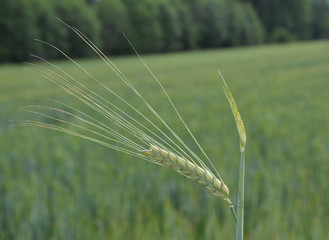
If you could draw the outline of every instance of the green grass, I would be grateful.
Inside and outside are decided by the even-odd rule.
[[[231,193],[231,199],[236,203],[238,190],[239,140],[232,114],[221,87],[217,70],[221,70],[234,96],[246,126],[248,141],[246,161],[245,198],[245,239],[327,239],[327,227],[329,223],[328,159],[329,153],[329,41],[316,42],[159,55],[144,56],[145,60],[168,91],[178,109],[220,172]],[[44,97],[70,101],[66,94],[40,77],[23,70],[24,65],[2,65],[0,71],[0,239],[199,239],[234,239],[235,225],[229,209],[225,203],[211,196],[199,186],[169,170],[119,153],[90,142],[63,134],[42,129],[18,127],[8,129],[9,120],[34,118],[29,114],[19,111],[19,107],[42,101],[32,98]],[[136,57],[121,57],[113,60],[152,104],[192,148],[196,149],[187,133],[183,130],[177,118],[146,71]],[[99,59],[79,61],[95,76],[132,101],[133,97]],[[89,81],[84,74],[66,60],[57,64],[83,81]],[[90,87],[104,94],[102,89],[90,81]]]

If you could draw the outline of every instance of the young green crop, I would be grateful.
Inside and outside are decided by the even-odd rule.
[[[113,62],[106,56],[82,33],[77,29],[64,23],[68,27],[80,37],[128,87],[139,99],[153,116],[160,124],[155,123],[138,109],[130,102],[110,88],[106,86],[79,64],[60,49],[51,44],[37,40],[55,49],[61,53],[94,81],[107,90],[111,98],[116,100],[116,104],[91,89],[59,67],[38,56],[33,56],[48,65],[47,67],[30,63],[30,71],[39,74],[61,88],[70,95],[76,98],[96,113],[94,114],[87,113],[61,101],[52,101],[61,107],[38,105],[26,106],[25,111],[38,115],[55,123],[31,120],[18,121],[17,125],[40,127],[66,133],[86,139],[116,150],[156,164],[168,167],[181,174],[197,182],[203,186],[215,196],[228,202],[237,223],[237,239],[243,239],[243,207],[244,151],[246,144],[246,135],[243,123],[232,95],[223,77],[221,76],[224,91],[232,109],[240,137],[241,152],[243,157],[241,161],[239,191],[238,215],[236,216],[232,203],[229,197],[229,190],[211,161],[183,119],[163,86],[137,52],[127,38],[135,52],[161,89],[175,113],[203,155],[199,157],[182,139],[159,114]],[[109,120],[110,126],[97,119],[97,115]],[[66,118],[61,118],[57,116],[63,114]],[[143,121],[138,120],[135,115],[139,116]]]

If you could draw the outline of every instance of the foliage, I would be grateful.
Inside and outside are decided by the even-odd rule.
[[[54,5],[57,16],[68,24],[77,28],[87,36],[92,41],[96,44],[98,44],[99,24],[98,20],[92,8],[87,5],[84,1],[78,0],[72,0],[68,1],[64,0],[56,0]],[[62,39],[60,39],[59,43],[65,43],[63,50],[70,53],[71,56],[76,57],[84,57],[90,55],[91,53],[90,49],[83,43],[79,42],[77,35],[72,31],[66,28],[65,34]]]
[[[75,26],[92,40],[107,54],[126,54],[131,52],[122,34],[124,31],[139,52],[163,52],[196,49],[201,48],[211,48],[250,45],[266,42],[316,39],[329,37],[329,3],[325,0],[282,0],[274,1],[252,0],[248,1],[238,0],[88,0],[50,0],[46,1],[38,0],[20,0],[14,1],[4,0],[1,5],[0,16],[0,62],[10,61],[19,62],[30,59],[29,53],[38,54],[48,59],[59,58],[63,56],[59,53],[34,43],[33,39],[38,38],[56,45],[73,56],[80,57],[87,57],[90,53],[84,44],[78,44],[76,35],[64,28],[55,18],[58,17],[69,24]]]
[[[22,61],[27,59],[31,53],[35,51],[34,38],[38,37],[38,30],[35,23],[36,18],[34,13],[33,0],[19,0],[15,1],[9,0],[5,0],[1,2],[0,15],[0,27],[1,31],[0,40],[0,62],[5,61]]]
[[[309,39],[311,36],[311,28],[312,6],[311,1],[307,0],[283,0],[271,1],[255,0],[251,0],[266,30],[267,36],[267,40],[271,40],[271,34],[276,28],[281,27],[286,29],[294,34],[299,39]]]
[[[33,37],[51,43],[56,43],[56,46],[65,50],[68,49],[67,46],[69,43],[65,40],[65,36],[67,33],[67,29],[63,28],[62,24],[58,23],[60,22],[56,20],[57,15],[54,6],[54,2],[50,1],[37,0],[33,0],[33,8],[35,19],[35,24],[38,30],[38,35]],[[30,53],[39,55],[46,58],[61,58],[62,56],[57,50],[52,49],[45,45],[41,44],[36,44],[34,41],[33,46],[38,46],[38,51],[34,51]]]
[[[1,2],[0,19],[1,32],[0,43],[0,62],[5,61],[10,61],[19,62],[30,59],[30,54],[37,54],[49,58],[60,57],[59,53],[34,42],[34,39],[40,39],[54,44],[65,51],[69,51],[72,56],[82,57],[88,55],[89,51],[84,45],[76,44],[77,38],[75,34],[65,28],[55,19],[58,17],[64,20],[68,23],[75,26],[85,33],[92,40],[97,43],[99,24],[95,16],[93,9],[87,6],[87,4],[79,0],[68,1],[62,0],[55,1],[29,0],[22,0],[12,1],[6,0]]]
[[[240,4],[235,4],[232,12],[233,16],[232,26],[232,45],[248,45],[260,43],[263,41],[263,27],[262,25],[250,4],[246,3],[243,4],[239,3]]]
[[[130,7],[126,9],[128,9],[129,19],[129,26],[128,35],[129,39],[133,42],[135,47],[141,52],[154,52],[162,50],[163,42],[162,38],[164,33],[161,27],[159,16],[159,0],[144,0],[136,2],[135,0],[123,0],[124,4]]]
[[[313,18],[312,19],[312,27],[313,31],[312,34],[315,39],[328,38],[329,38],[329,5],[328,1],[324,0],[313,0],[313,10],[312,14]]]
[[[198,48],[199,44],[199,38],[200,38],[199,34],[199,30],[198,21],[194,18],[197,16],[193,14],[189,5],[183,1],[182,0],[182,4],[180,4],[178,9],[179,15],[179,23],[182,24],[182,40],[181,38],[182,45],[182,49],[185,50]]]
[[[97,16],[101,24],[101,29],[100,33],[102,45],[102,51],[106,54],[126,53],[126,46],[126,42],[122,34],[128,30],[129,20],[127,10],[125,5],[119,0],[103,0],[96,4],[96,8]]]
[[[203,15],[202,23],[203,27],[201,31],[202,39],[202,47],[218,47],[227,45],[230,41],[230,36],[232,36],[229,31],[229,27],[230,17],[228,14],[229,10],[228,3],[227,1],[217,1],[210,0],[206,1],[204,9],[207,14]]]
[[[162,51],[173,51],[182,49],[182,41],[183,25],[180,19],[180,14],[179,9],[182,7],[176,5],[182,5],[181,1],[171,0],[164,0],[160,2],[159,11],[159,15],[161,26],[163,33],[163,42]]]
[[[283,27],[279,27],[275,29],[271,35],[271,41],[274,42],[281,43],[290,42],[294,40],[294,36],[292,35],[290,31]]]

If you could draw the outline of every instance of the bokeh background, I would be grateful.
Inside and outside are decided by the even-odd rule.
[[[165,120],[196,153],[200,153],[152,77],[138,59],[122,34],[124,32],[167,90],[186,122],[217,168],[230,190],[233,204],[237,199],[239,156],[239,140],[232,114],[220,85],[217,71],[221,70],[236,100],[245,123],[248,137],[246,162],[245,239],[329,239],[329,190],[329,125],[329,2],[325,0],[287,0],[283,1],[239,0],[94,0],[49,1],[35,0],[2,0],[0,4],[0,230],[0,239],[223,239],[234,239],[234,221],[226,203],[211,196],[199,186],[171,171],[79,138],[44,129],[28,127],[10,127],[12,120],[35,119],[49,123],[58,123],[23,112],[21,108],[30,104],[50,105],[48,99],[58,99],[96,117],[100,117],[84,105],[38,74],[33,74],[33,67],[21,63],[28,60],[44,67],[52,67],[45,63],[39,62],[29,54],[34,54],[52,62],[112,103],[119,104],[108,92],[59,52],[33,39],[40,39],[55,45],[72,57],[97,79],[125,98],[150,118],[153,118],[134,94],[111,70],[75,33],[58,21],[56,17],[79,29],[107,54]],[[110,121],[99,118],[110,126]],[[73,119],[58,115],[69,121]]]

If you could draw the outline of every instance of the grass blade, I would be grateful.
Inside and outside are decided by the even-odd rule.
[[[232,95],[229,88],[220,72],[218,73],[221,77],[221,81],[226,97],[228,100],[235,119],[235,120],[239,134],[240,140],[240,147],[241,155],[240,159],[239,178],[238,197],[236,227],[236,240],[243,240],[244,217],[244,190],[245,168],[245,154],[246,138],[246,134],[244,125],[236,104]],[[232,208],[233,214],[234,212]]]
[[[225,81],[221,73],[219,71],[219,75],[221,76],[221,81],[226,97],[228,100],[234,116],[237,127],[239,133],[240,141],[240,145],[241,151],[245,148],[246,144],[246,133],[245,129],[241,116],[239,112],[236,104],[228,86]]]

